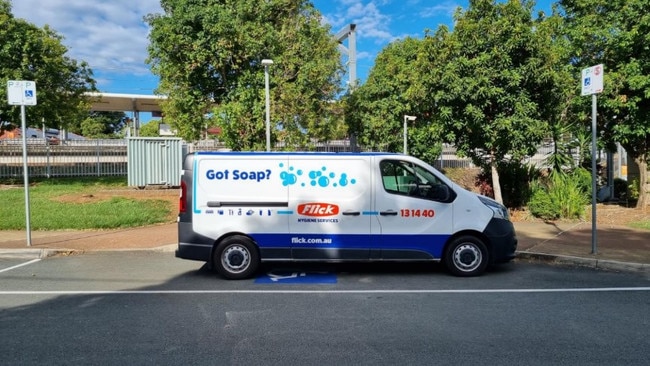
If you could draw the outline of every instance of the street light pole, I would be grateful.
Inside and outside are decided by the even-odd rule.
[[[270,98],[269,75],[269,66],[273,64],[273,61],[270,59],[262,59],[262,65],[264,65],[265,75],[265,93],[266,115],[266,151],[270,153]]]
[[[416,116],[404,115],[404,125],[403,130],[404,128],[403,135],[403,151],[405,155],[408,153],[407,144],[407,122],[410,121],[414,121],[416,120]]]

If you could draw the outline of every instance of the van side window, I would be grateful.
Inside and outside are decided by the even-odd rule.
[[[388,193],[408,196],[425,199],[446,202],[451,202],[455,195],[451,189],[433,174],[426,169],[410,162],[397,160],[382,160],[380,164],[383,186]]]

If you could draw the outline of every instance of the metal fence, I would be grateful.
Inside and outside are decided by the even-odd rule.
[[[61,141],[56,144],[51,144],[44,138],[28,138],[27,143],[27,163],[29,176],[38,177],[77,176],[127,176],[127,147],[126,140],[69,140]],[[0,178],[22,177],[23,173],[23,152],[21,139],[2,139],[0,143]]]
[[[41,138],[28,138],[27,143],[27,162],[29,175],[33,177],[97,176],[127,176],[128,172],[127,140],[122,139],[86,140],[67,140],[52,144]],[[22,139],[2,139],[0,143],[0,178],[21,178],[23,173],[22,150]],[[470,159],[458,157],[454,146],[444,145],[442,155],[431,164],[438,169],[453,168],[467,168],[474,167]],[[309,147],[309,151],[338,152],[346,152],[353,151],[348,140],[342,140],[323,143],[316,143]],[[183,151],[187,153],[198,151],[222,151],[227,150],[225,146],[213,140],[207,140],[183,144]],[[537,166],[542,167],[547,156],[553,148],[548,146],[542,146],[536,155],[528,159],[527,163]],[[180,170],[180,167],[170,167],[171,170]]]

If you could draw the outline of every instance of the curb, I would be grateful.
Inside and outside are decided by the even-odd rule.
[[[516,254],[516,259],[538,261],[543,262],[592,268],[623,272],[647,273],[650,274],[650,264],[617,261],[558,255],[534,252],[522,252],[518,251]],[[64,256],[84,253],[88,250],[68,249],[0,249],[0,258],[40,259],[55,256]],[[110,249],[90,250],[97,252],[141,252],[145,251],[158,252],[174,252],[176,248],[177,244],[170,244],[151,248],[117,249]]]
[[[169,244],[156,247],[146,248],[140,248],[118,249],[106,249],[84,250],[79,250],[79,252],[174,252],[178,245],[174,243],[175,244]]]
[[[147,248],[117,249],[99,249],[93,250],[71,249],[32,249],[28,248],[22,249],[0,249],[0,258],[11,258],[34,259],[40,259],[55,256],[65,256],[77,254],[81,254],[87,252],[140,252],[144,251],[159,252],[174,252],[178,244],[168,244],[162,246]]]
[[[40,259],[58,255],[68,255],[80,251],[68,249],[0,249],[0,258],[10,258],[33,259]]]
[[[551,254],[532,252],[516,252],[516,258],[519,259],[530,260],[585,267],[615,271],[624,272],[650,273],[650,264],[617,261],[609,260],[586,258],[570,256],[555,255]]]

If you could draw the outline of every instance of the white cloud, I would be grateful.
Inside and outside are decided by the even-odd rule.
[[[390,32],[391,17],[383,13],[378,7],[389,2],[385,0],[362,1],[364,0],[339,0],[335,12],[323,15],[324,21],[332,26],[332,31],[335,32],[339,29],[348,24],[356,24],[357,36],[359,38],[373,39],[379,45],[396,38]]]
[[[345,18],[350,20],[350,23],[354,23],[357,24],[358,36],[361,38],[372,38],[378,43],[383,43],[391,40],[394,38],[390,31],[391,17],[382,13],[376,5],[374,1],[372,1],[364,5],[360,0],[355,3],[350,5],[347,11]]]
[[[94,0],[13,0],[12,11],[16,18],[22,18],[40,27],[46,24],[64,37],[63,43],[68,48],[70,57],[80,61],[87,61],[93,70],[116,73],[150,74],[146,62],[148,41],[148,27],[143,18],[146,14],[162,12],[158,0]]]
[[[436,17],[441,16],[447,16],[451,17],[460,5],[456,3],[450,1],[446,1],[441,3],[434,6],[424,8],[419,14],[424,18]]]

